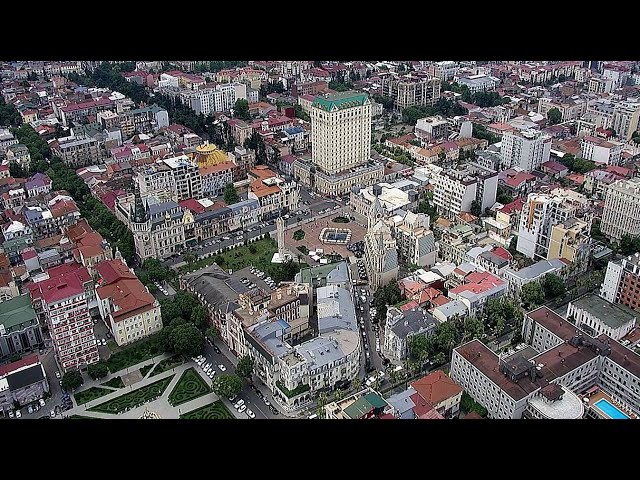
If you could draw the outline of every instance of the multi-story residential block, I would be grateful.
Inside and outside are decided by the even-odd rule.
[[[142,108],[132,109],[122,113],[119,117],[122,134],[127,138],[132,136],[135,132],[149,134],[147,133],[158,132],[161,128],[169,126],[169,119],[167,110],[155,104]]]
[[[517,167],[526,171],[530,171],[538,169],[541,165],[549,160],[551,147],[551,136],[550,136],[539,131],[530,129],[531,130],[505,132],[502,138],[500,154],[502,158],[503,164],[506,168]]]
[[[64,137],[53,141],[50,145],[51,150],[55,155],[59,156],[66,165],[75,168],[88,165],[99,164],[102,159],[102,152],[97,139],[90,137],[86,138],[68,137]]]
[[[577,268],[579,272],[585,271],[588,267],[593,246],[593,242],[590,236],[591,223],[581,219],[577,219],[572,217],[559,224],[552,226],[547,257],[548,260],[563,258],[574,264]]]
[[[193,91],[189,90],[181,92],[180,96],[182,103],[194,110],[196,114],[210,115],[215,112],[230,111],[238,99],[247,100],[247,86],[242,83],[231,83],[229,84],[219,84],[209,88],[203,88]]]
[[[2,248],[12,264],[16,264],[20,259],[20,253],[24,248],[32,245],[34,241],[34,237],[32,229],[30,226],[16,220],[14,220],[2,226],[2,229],[4,240]]]
[[[605,199],[607,187],[620,180],[624,180],[624,177],[617,174],[617,173],[599,169],[590,171],[584,174],[583,190],[587,193],[601,199]]]
[[[368,229],[364,239],[364,258],[370,286],[375,289],[382,287],[397,279],[399,270],[398,253],[396,240],[393,236],[390,228],[384,218],[384,212],[377,196],[371,207],[368,219]]]
[[[51,190],[52,182],[50,178],[45,174],[40,173],[36,173],[31,177],[27,180],[24,187],[27,194],[27,197],[31,198],[40,195],[48,194]]]
[[[104,261],[95,266],[98,277],[98,286],[96,290],[96,297],[101,317],[112,333],[115,341],[120,346],[136,341],[157,332],[162,329],[161,308],[158,301],[147,289],[121,259],[109,261]]]
[[[322,93],[328,90],[328,83],[325,81],[313,81],[311,82],[297,82],[292,85],[292,96],[299,99],[301,97],[307,95],[312,95],[314,96]]]
[[[559,100],[546,97],[541,97],[538,101],[538,113],[547,116],[548,111],[556,107],[561,114],[561,123],[579,120],[585,112],[587,107],[587,103],[585,99],[579,97]]]
[[[372,205],[375,199],[377,198],[384,210],[385,216],[390,216],[398,214],[402,211],[414,210],[417,206],[419,201],[419,195],[417,191],[419,184],[407,180],[398,182],[392,184],[386,183],[380,183],[364,188],[360,188],[355,186],[351,189],[349,205],[350,208],[358,220],[366,221]]]
[[[99,360],[97,344],[94,334],[94,325],[89,312],[89,289],[93,294],[93,283],[87,269],[78,265],[72,266],[66,265],[49,269],[50,278],[36,284],[36,288],[30,291],[33,300],[40,303],[51,337],[57,362],[62,371],[66,372],[73,369],[81,369]]]
[[[248,198],[259,201],[261,212],[261,218],[266,219],[273,218],[281,215],[289,211],[295,211],[298,207],[300,199],[300,188],[295,181],[287,181],[283,178],[279,176],[264,165],[260,165],[250,171],[249,176],[251,182],[249,187]]]
[[[6,157],[9,163],[17,165],[21,167],[26,170],[29,170],[31,158],[28,148],[22,144],[18,143],[8,147],[6,151]]]
[[[163,199],[170,199],[175,202],[190,198],[202,199],[202,178],[197,164],[186,155],[159,160],[153,164],[140,167],[137,171],[134,179],[142,197],[157,197]]]
[[[17,139],[14,136],[9,129],[0,128],[0,154],[6,154],[7,150],[10,146],[15,145],[19,143]]]
[[[233,183],[233,174],[236,168],[235,164],[231,162],[226,162],[211,166],[199,167],[202,185],[202,196],[205,197],[222,195],[226,186]]]
[[[406,263],[429,268],[436,263],[437,251],[434,234],[429,227],[429,216],[425,214],[418,214],[408,211],[402,219],[402,221],[394,226],[394,231],[398,252],[398,256]]]
[[[32,307],[29,295],[22,295],[9,299],[5,299],[0,304],[0,360],[5,361],[14,356],[19,356],[25,353],[42,347],[44,343],[44,339],[38,319],[34,310]]]
[[[599,163],[604,163],[608,165],[618,165],[621,161],[624,144],[610,140],[606,140],[602,138],[590,136],[587,135],[582,138],[581,143],[581,157]]]
[[[15,362],[0,366],[0,411],[5,416],[16,407],[16,403],[20,406],[27,405],[42,398],[50,391],[50,387],[43,366],[40,362],[37,355],[33,354]]]
[[[463,283],[453,288],[449,289],[448,297],[454,300],[460,300],[466,305],[471,315],[474,315],[482,310],[488,300],[499,298],[508,294],[508,286],[506,282],[492,274],[488,272],[472,272],[464,276]]]
[[[625,141],[628,141],[638,129],[640,118],[640,102],[636,101],[624,101],[616,104],[612,120],[612,127],[616,133],[617,137]]]
[[[605,192],[605,202],[602,216],[601,227],[601,231],[608,237],[612,239],[619,240],[625,235],[637,236],[640,235],[640,216],[637,215],[640,210],[640,178],[633,178],[626,180],[621,180],[614,183],[607,188]]]
[[[618,261],[610,261],[601,288],[600,295],[609,302],[615,303],[619,303],[636,311],[640,311],[640,298],[636,292],[640,283],[640,252]]]
[[[566,318],[588,334],[592,336],[598,336],[604,333],[618,342],[636,326],[636,312],[621,304],[615,304],[599,296],[589,292],[588,294],[579,298],[569,302]]]
[[[453,80],[459,69],[458,62],[450,61],[443,61],[439,62],[436,62],[430,65],[428,69],[428,73],[437,78],[443,81],[448,81]]]
[[[544,194],[531,193],[523,205],[518,234],[517,251],[533,259],[539,258],[548,259],[553,227],[562,224],[566,228],[570,224],[569,220],[575,218],[576,207],[559,196]],[[553,254],[558,253],[561,244],[556,243]],[[562,228],[557,231],[558,239],[566,238],[560,237]]]
[[[588,92],[594,94],[602,94],[611,93],[613,90],[615,85],[613,80],[601,77],[602,76],[593,76],[589,78],[588,85]]]
[[[268,311],[271,318],[283,319],[289,324],[290,329],[287,333],[287,338],[296,343],[305,336],[311,332],[309,322],[312,307],[310,295],[310,286],[293,283],[281,284],[279,288],[271,293],[271,299],[268,306]]]
[[[462,77],[457,78],[456,81],[459,85],[467,86],[472,94],[477,92],[490,91],[494,90],[499,85],[500,81],[499,79],[488,75],[482,74],[473,75]]]
[[[409,345],[413,336],[420,335],[430,335],[435,329],[438,322],[432,315],[419,308],[415,308],[404,312],[395,307],[388,307],[386,321],[384,325],[382,348],[385,355],[390,357],[397,361],[401,361],[408,357],[409,349]]]
[[[237,146],[233,152],[228,152],[228,157],[229,161],[233,162],[237,167],[234,172],[234,181],[241,181],[246,179],[248,174],[256,165],[256,157],[254,151]]]
[[[509,295],[514,296],[518,296],[522,288],[526,284],[534,281],[541,282],[547,274],[551,273],[563,277],[568,266],[568,262],[558,258],[550,260],[541,260],[534,264],[516,271],[511,269],[507,269],[504,277],[508,284]]]
[[[494,170],[487,169],[474,163],[467,163],[464,168],[444,170],[433,178],[434,189],[433,194],[434,203],[443,216],[451,218],[463,212],[470,212],[473,202],[477,202],[481,208],[481,212],[495,204],[498,181],[498,173]]]
[[[449,122],[443,116],[435,116],[433,117],[429,117],[418,119],[414,130],[417,138],[420,139],[426,143],[433,142],[446,138],[448,136],[450,128]]]
[[[75,124],[80,123],[89,116],[95,116],[99,112],[107,110],[112,110],[114,106],[114,101],[106,97],[101,97],[78,103],[74,103],[64,106],[58,107],[54,102],[52,106],[55,114],[65,127],[69,127],[70,121]]]
[[[390,74],[382,78],[381,85],[382,95],[392,98],[394,102],[394,109],[399,112],[411,106],[422,106],[433,105],[439,100],[441,92],[441,81],[439,78],[427,76],[420,76],[413,74],[403,76],[399,76],[395,74]]]

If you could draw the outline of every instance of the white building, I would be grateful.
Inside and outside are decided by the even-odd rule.
[[[567,313],[567,318],[574,321],[575,325],[593,337],[605,334],[617,341],[619,341],[635,327],[636,323],[636,313],[622,305],[610,302],[594,294],[588,294],[569,303]]]
[[[610,238],[619,240],[626,234],[633,236],[640,236],[640,217],[637,212],[640,212],[640,178],[635,178],[618,181],[608,187],[605,192],[605,202],[602,216],[601,231]]]
[[[464,77],[460,77],[455,80],[459,85],[463,85],[467,86],[472,94],[483,91],[488,91],[495,90],[496,86],[499,85],[500,81],[499,79],[488,75],[482,74],[477,74]]]
[[[600,296],[609,302],[613,303],[617,301],[617,296],[622,278],[624,269],[622,262],[609,261],[604,280],[601,285]]]
[[[140,167],[137,171],[134,180],[137,184],[141,197],[156,197],[160,199],[179,201],[191,198],[197,199],[202,198],[202,180],[197,164],[184,155],[160,160],[153,164]]]
[[[432,117],[427,117],[419,119],[418,120],[415,127],[415,133],[416,137],[428,143],[446,137],[449,131],[449,123],[446,118],[439,116],[434,116]]]
[[[469,163],[462,168],[445,170],[433,177],[432,182],[434,186],[433,193],[433,200],[440,213],[450,218],[455,216],[462,212],[470,212],[474,201],[479,202],[482,212],[495,203],[498,183],[498,172],[488,169],[474,163]]]
[[[368,230],[364,238],[364,258],[370,286],[375,289],[386,285],[392,281],[397,279],[399,270],[397,243],[391,232],[389,225],[385,221],[382,207],[377,198],[373,202],[369,216]]]
[[[540,258],[544,259],[548,258],[553,227],[563,223],[575,214],[576,207],[559,196],[544,194],[530,193],[527,198],[527,202],[523,205],[518,232],[517,251],[532,259]]]
[[[230,83],[228,84],[219,84],[212,88],[202,88],[194,91],[190,90],[181,92],[180,96],[183,103],[195,111],[196,114],[210,115],[215,112],[230,111],[238,99],[248,100],[247,93],[247,86],[242,83]]]
[[[398,251],[398,255],[405,263],[430,268],[436,263],[437,257],[437,251],[434,234],[429,228],[430,218],[428,215],[420,213],[418,214],[408,211],[403,217],[397,216],[393,218],[394,222],[394,232]]]
[[[550,158],[551,142],[551,136],[536,130],[529,129],[522,131],[506,131],[502,137],[500,154],[502,158],[503,165],[507,168],[518,167],[526,171],[531,171],[537,169]]]
[[[417,207],[419,196],[416,189],[420,186],[414,182],[409,182],[409,190],[398,188],[397,184],[381,183],[363,188],[354,187],[351,191],[350,196],[349,207],[359,220],[363,220],[367,218],[370,210],[375,198],[378,198],[386,216],[395,214],[400,210],[411,210]]]
[[[325,96],[317,96],[313,103],[311,114],[311,136],[313,140],[312,161],[324,172],[330,174],[338,174],[366,163],[370,159],[371,139],[371,102],[366,94],[349,91]]]
[[[604,163],[608,165],[619,165],[620,161],[621,161],[624,144],[610,140],[606,140],[602,138],[590,136],[587,135],[582,138],[581,143],[581,157],[598,163]]]
[[[236,166],[231,162],[224,162],[215,165],[207,166],[200,166],[199,170],[201,178],[202,188],[202,196],[205,197],[222,195],[225,187],[229,184],[233,183],[233,173]]]
[[[522,287],[528,283],[535,281],[540,282],[547,274],[552,273],[561,277],[565,268],[567,267],[567,263],[560,259],[553,259],[551,260],[541,260],[534,264],[516,271],[511,269],[506,270],[504,277],[508,284],[508,290],[510,295],[515,296],[519,295]]]
[[[298,207],[300,199],[300,186],[294,181],[287,181],[263,165],[260,165],[249,172],[249,178],[252,180],[249,187],[248,195],[248,199],[253,199],[258,201],[260,205],[262,219],[274,218],[290,211],[295,211]]]

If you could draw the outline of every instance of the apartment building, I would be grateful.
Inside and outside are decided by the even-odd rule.
[[[504,133],[501,142],[500,154],[502,158],[503,166],[507,168],[517,167],[525,171],[530,171],[538,169],[542,164],[548,161],[550,157],[551,143],[552,137],[537,130],[530,129],[521,131],[508,131]]]
[[[6,151],[6,158],[9,163],[17,165],[21,167],[26,170],[29,170],[30,166],[31,157],[28,149],[25,145],[18,143],[8,147]]]
[[[283,319],[289,324],[290,330],[286,333],[286,337],[295,343],[311,332],[309,320],[311,315],[312,303],[312,298],[310,298],[310,287],[292,282],[280,284],[279,288],[271,293],[271,299],[268,306],[268,312],[271,318]]]
[[[124,112],[119,116],[122,135],[126,138],[133,136],[135,132],[148,134],[149,133],[158,132],[161,128],[169,126],[169,119],[167,110],[155,104],[142,108],[132,109]]]
[[[584,271],[588,268],[590,257],[593,247],[593,242],[590,236],[591,222],[572,217],[559,224],[552,226],[547,257],[548,260],[563,258],[574,264],[578,268],[578,272]]]
[[[16,408],[16,403],[21,406],[25,406],[42,398],[51,390],[45,374],[44,368],[40,362],[37,355],[33,354],[14,362],[0,366],[0,412],[5,416]]]
[[[494,170],[487,169],[475,163],[468,163],[462,168],[444,170],[433,177],[433,196],[434,204],[442,215],[451,219],[462,212],[470,212],[473,202],[478,202],[481,207],[481,212],[495,204],[498,181],[498,173]]]
[[[114,101],[106,97],[99,97],[84,102],[74,103],[64,106],[59,107],[54,103],[52,105],[57,118],[62,122],[63,126],[68,127],[71,121],[75,124],[80,123],[89,116],[94,116],[99,112],[107,110],[112,110],[114,106]]]
[[[442,61],[440,62],[436,62],[430,65],[428,69],[428,73],[434,77],[439,79],[442,81],[449,81],[453,80],[459,69],[458,62],[450,61]]]
[[[17,139],[14,136],[9,129],[0,128],[0,154],[6,154],[7,150],[10,146],[15,145],[19,143]]]
[[[449,123],[443,116],[432,116],[434,117],[429,117],[418,119],[414,131],[417,138],[427,143],[434,142],[446,138],[449,133]]]
[[[0,361],[5,361],[16,355],[21,355],[25,353],[42,347],[44,343],[43,336],[39,322],[31,303],[31,298],[27,295],[21,295],[14,298],[6,299],[0,303]]]
[[[541,97],[538,101],[538,113],[546,117],[549,110],[556,108],[561,114],[561,123],[578,120],[585,114],[587,107],[587,103],[586,99],[579,97],[574,97],[567,99],[558,99],[546,97]]]
[[[613,303],[593,293],[589,293],[568,303],[568,308],[566,316],[571,321],[579,328],[591,336],[597,336],[605,334],[618,342],[636,326],[636,312],[621,304]]]
[[[74,369],[84,369],[87,365],[97,362],[99,358],[97,343],[94,334],[94,325],[89,312],[89,301],[93,292],[93,283],[87,269],[77,265],[65,265],[49,269],[49,279],[35,284],[35,288],[30,290],[32,301],[40,303],[52,341],[56,359],[61,370],[65,372]]]
[[[117,345],[122,346],[156,333],[162,329],[161,307],[158,301],[140,281],[121,259],[100,262],[95,267],[98,277],[96,292],[96,297],[101,317],[110,330]]]
[[[640,311],[640,298],[636,291],[640,283],[640,252],[617,261],[610,261],[601,287],[600,295],[609,302],[621,304],[636,311]]]
[[[298,185],[295,181],[287,181],[262,164],[249,171],[249,177],[251,181],[249,186],[248,199],[258,200],[260,206],[262,219],[267,219],[274,218],[288,212],[297,210],[300,199],[300,189]]]
[[[609,239],[619,240],[625,235],[637,236],[640,235],[640,217],[637,215],[640,210],[640,178],[635,177],[627,180],[621,180],[614,183],[607,188],[605,192],[605,202],[602,217],[601,226],[601,230]]]
[[[103,154],[97,139],[90,137],[85,138],[71,137],[59,138],[50,143],[50,147],[54,155],[59,156],[65,164],[70,167],[75,168],[102,163]]]
[[[394,226],[394,231],[398,252],[398,257],[407,264],[412,264],[417,266],[430,268],[436,263],[437,255],[437,251],[434,234],[430,229],[430,217],[424,214],[407,211],[401,221]]]
[[[195,90],[181,91],[180,97],[183,104],[194,110],[196,114],[210,115],[216,112],[230,111],[234,106],[236,100],[240,99],[247,100],[247,86],[243,83],[230,83],[228,84],[218,84],[210,88],[206,87]]]
[[[393,99],[394,103],[394,110],[399,112],[411,106],[422,106],[433,105],[439,100],[441,92],[441,81],[439,78],[427,76],[419,76],[414,74],[410,74],[403,76],[399,76],[393,73],[383,77],[381,81],[381,85],[382,95]]]
[[[472,272],[465,275],[461,284],[449,289],[448,293],[448,297],[453,300],[458,300],[464,303],[471,315],[475,315],[481,311],[488,300],[499,298],[508,294],[508,287],[507,283],[498,277],[488,272]]]
[[[518,270],[506,269],[504,277],[508,284],[509,295],[514,296],[518,296],[523,286],[534,281],[541,282],[547,274],[554,273],[562,278],[564,275],[569,263],[561,259],[555,259],[549,260],[541,260],[527,267]]]
[[[200,166],[199,170],[202,186],[202,196],[205,197],[213,196],[213,197],[222,195],[226,186],[233,183],[233,175],[236,168],[236,165],[229,161],[211,166]]]
[[[423,335],[424,336],[430,335],[435,329],[439,322],[429,313],[419,308],[415,308],[403,312],[397,308],[392,306],[387,309],[386,321],[384,325],[382,337],[383,337],[382,350],[386,356],[398,361],[402,361],[407,358],[409,351],[409,345],[413,336]]]
[[[467,86],[472,94],[475,93],[487,91],[493,91],[500,83],[500,79],[484,74],[477,74],[457,78],[456,81],[460,86]]]
[[[201,199],[203,195],[201,174],[196,163],[189,159],[187,155],[159,160],[152,164],[139,167],[136,172],[134,180],[142,198],[155,197],[176,202],[190,198]]]
[[[606,140],[602,138],[585,135],[581,141],[581,157],[598,163],[603,163],[609,165],[619,165],[621,161],[624,144],[622,143],[611,140]]]

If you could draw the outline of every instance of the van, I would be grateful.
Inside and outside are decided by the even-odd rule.
[[[313,414],[309,416],[308,419],[317,419],[318,417],[318,415],[317,414]]]

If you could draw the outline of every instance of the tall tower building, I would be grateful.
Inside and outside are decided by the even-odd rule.
[[[640,235],[640,217],[638,213],[640,210],[640,178],[634,178],[627,180],[621,180],[614,183],[607,188],[601,226],[601,231],[608,237],[615,240],[619,240],[626,234],[633,236]]]

